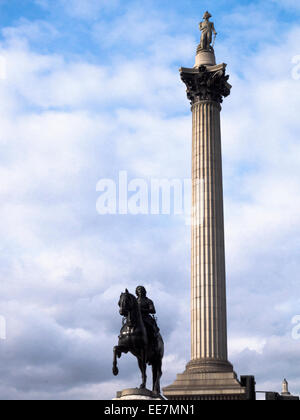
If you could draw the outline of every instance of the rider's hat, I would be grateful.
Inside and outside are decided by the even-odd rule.
[[[203,19],[208,19],[212,17],[212,15],[207,11],[206,11],[203,17]]]

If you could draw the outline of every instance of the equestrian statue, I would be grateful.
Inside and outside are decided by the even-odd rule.
[[[155,395],[160,395],[160,379],[162,375],[162,361],[164,353],[164,343],[162,338],[154,316],[156,312],[153,301],[148,298],[146,290],[143,286],[138,286],[136,290],[136,297],[130,293],[127,289],[121,294],[119,302],[119,314],[124,317],[123,321],[123,325],[120,332],[118,344],[113,351],[114,355],[113,364],[113,373],[116,377],[119,372],[117,365],[117,358],[121,357],[122,353],[132,353],[137,359],[142,377],[142,383],[139,389],[146,389],[147,378],[146,373],[147,364],[152,366],[153,382],[153,386],[152,390]]]

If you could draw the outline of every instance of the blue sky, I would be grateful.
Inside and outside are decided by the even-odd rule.
[[[146,1],[142,3],[137,1],[131,1],[121,2],[116,0],[111,2],[89,0],[85,3],[73,1],[53,0],[49,2],[45,0],[28,1],[24,0],[15,0],[7,1],[3,0],[0,5],[1,15],[0,22],[2,27],[11,26],[18,26],[22,21],[30,23],[34,22],[52,24],[58,31],[54,40],[48,39],[47,43],[34,43],[33,47],[38,51],[61,52],[66,58],[73,54],[92,55],[94,59],[103,62],[109,63],[112,58],[111,47],[114,53],[118,52],[137,57],[148,46],[133,35],[132,27],[126,27],[128,17],[132,17],[130,22],[135,24],[137,28],[148,25],[149,20],[157,21],[158,25],[154,25],[154,29],[160,28],[162,33],[191,35],[190,27],[191,23],[197,24],[203,10],[210,9],[216,19],[224,24],[223,30],[219,37],[226,38],[231,30],[230,21],[225,22],[227,14],[242,13],[246,10],[262,22],[260,29],[255,26],[255,22],[248,20],[247,25],[251,28],[255,28],[256,36],[252,41],[254,44],[259,36],[263,42],[268,41],[268,32],[266,28],[271,20],[280,22],[281,29],[297,22],[299,18],[299,8],[296,1],[245,1],[241,2],[220,0],[214,2],[208,1],[189,1],[181,2],[175,0],[171,3],[167,1]],[[124,37],[116,37],[112,42],[107,44],[107,37],[101,38],[101,30],[121,25],[131,36],[131,43],[124,43]],[[237,30],[243,22],[239,21],[235,22]],[[143,22],[143,14],[148,16],[148,22]],[[99,37],[94,35],[98,28],[100,33]],[[247,46],[251,45],[251,39],[247,39]],[[280,31],[273,36],[278,37]],[[136,48],[131,48],[133,42]]]
[[[6,64],[6,77],[0,79],[0,187],[1,277],[0,314],[7,321],[7,340],[0,340],[0,399],[87,399],[112,398],[117,390],[137,385],[138,368],[130,355],[120,360],[120,377],[111,376],[112,352],[121,324],[117,303],[121,291],[145,284],[156,304],[159,321],[166,345],[163,385],[170,384],[189,360],[190,230],[181,216],[101,216],[96,212],[97,182],[103,178],[117,179],[119,171],[126,170],[130,178],[138,177],[148,182],[153,178],[186,178],[190,177],[191,131],[190,107],[178,71],[179,66],[192,67],[199,36],[198,24],[207,8],[212,14],[218,34],[215,48],[218,62],[227,62],[232,86],[232,95],[223,102],[222,119],[228,301],[229,357],[238,374],[254,374],[260,390],[279,390],[282,379],[286,376],[293,392],[300,394],[300,341],[292,338],[292,318],[300,313],[299,258],[300,209],[299,168],[300,7],[298,0],[230,1],[175,1],[35,0],[0,0],[0,65]]]

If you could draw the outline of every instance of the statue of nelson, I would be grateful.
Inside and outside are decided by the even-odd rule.
[[[200,49],[207,50],[209,50],[208,51],[212,49],[211,42],[212,44],[212,33],[213,35],[213,32],[216,37],[217,33],[214,26],[214,23],[209,21],[209,19],[213,16],[207,11],[204,15],[203,17],[204,21],[199,24],[201,32],[202,32],[200,44]]]

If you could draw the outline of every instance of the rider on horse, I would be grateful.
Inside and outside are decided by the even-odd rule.
[[[117,364],[117,359],[121,357],[122,353],[126,354],[130,352],[137,358],[142,377],[141,389],[145,389],[147,380],[146,370],[148,365],[152,366],[153,388],[155,395],[160,395],[160,379],[162,375],[162,361],[164,354],[164,343],[155,320],[153,316],[156,312],[153,302],[146,296],[147,292],[143,286],[139,286],[136,290],[137,298],[126,289],[121,295],[118,305],[120,315],[124,317],[123,324],[119,337],[118,345],[114,347],[113,374],[116,376],[119,372]]]
[[[150,343],[154,344],[160,330],[157,325],[155,318],[153,316],[156,312],[153,301],[146,297],[147,294],[146,289],[142,286],[138,286],[136,289],[137,301],[139,305],[142,317],[147,333],[148,338]]]

